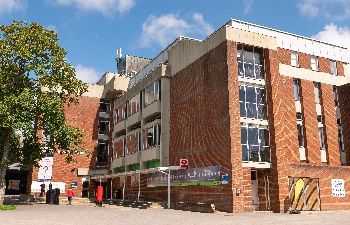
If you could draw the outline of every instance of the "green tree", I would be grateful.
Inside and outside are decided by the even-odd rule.
[[[64,107],[68,104],[77,104],[79,98],[87,89],[86,84],[76,78],[74,67],[65,59],[67,52],[59,45],[57,33],[44,29],[41,25],[34,23],[27,23],[20,21],[14,21],[10,26],[0,25],[0,161],[0,205],[3,204],[5,185],[5,175],[7,166],[14,162],[19,162],[28,167],[37,166],[40,159],[47,153],[56,153],[65,154],[68,162],[72,160],[75,153],[80,150],[82,133],[79,129],[69,126],[65,121]],[[41,141],[42,133],[49,138],[46,142]]]

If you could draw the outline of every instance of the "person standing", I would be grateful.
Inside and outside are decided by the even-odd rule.
[[[40,190],[41,188],[40,197],[44,197],[45,195],[45,185],[44,181],[41,185],[40,183]]]
[[[74,193],[71,186],[67,191],[66,195],[68,198],[69,205],[71,205],[72,199],[74,195]]]

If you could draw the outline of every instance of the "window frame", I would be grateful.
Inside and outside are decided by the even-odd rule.
[[[240,113],[240,117],[243,118],[248,118],[252,119],[265,120],[268,118],[267,101],[266,89],[264,86],[252,85],[253,84],[240,83],[239,86],[239,95]],[[247,98],[252,98],[251,97],[247,97],[247,88],[253,88],[254,90],[254,96],[255,100],[253,102],[247,101]],[[255,109],[253,113],[254,118],[247,115],[252,111],[249,110],[254,108]],[[242,101],[242,93],[244,93],[244,98]],[[262,90],[263,96],[261,96],[261,92],[257,92]],[[249,105],[253,105],[253,108],[248,107]],[[263,112],[259,111],[263,108]],[[242,109],[244,114],[242,117]],[[244,108],[243,110],[242,106],[243,104]],[[259,99],[260,95],[262,98]]]
[[[297,51],[291,51],[291,66],[295,67],[299,67],[299,56]],[[293,59],[293,54],[295,57],[295,59]],[[294,61],[295,63],[295,64],[293,63]]]
[[[337,76],[338,76],[338,74],[337,61],[333,60],[330,60],[330,64],[331,74]]]
[[[259,79],[264,79],[265,77],[264,63],[264,59],[263,50],[262,52],[255,51],[255,49],[259,49],[261,51],[261,49],[253,46],[251,51],[247,50],[243,44],[240,44],[237,48],[237,54],[238,72],[238,76],[246,78]],[[248,76],[248,73],[246,72],[247,68],[246,65],[251,66],[252,66],[252,72],[253,76]],[[252,54],[253,56],[253,62],[246,61],[246,58],[248,54]],[[240,69],[242,69],[243,74],[241,76]],[[256,68],[258,68],[259,73],[258,74]],[[241,49],[238,48],[241,47]]]
[[[319,66],[318,57],[316,56],[311,56],[311,68],[312,70],[317,72],[318,70],[319,72]],[[315,68],[313,68],[313,65],[315,65]],[[314,64],[313,62],[314,60]]]

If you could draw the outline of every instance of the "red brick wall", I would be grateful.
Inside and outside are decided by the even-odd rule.
[[[340,158],[338,138],[338,130],[335,107],[334,105],[333,86],[326,84],[321,84],[322,103],[322,107],[324,118],[324,126],[326,145],[328,160],[329,165],[336,166],[340,166]]]
[[[81,196],[82,190],[82,182],[81,177],[77,177],[77,168],[90,168],[94,167],[95,160],[96,154],[96,144],[98,132],[98,111],[100,99],[99,98],[81,97],[78,105],[71,104],[70,106],[66,105],[65,110],[65,114],[67,123],[72,126],[76,127],[80,129],[85,133],[82,139],[83,143],[83,149],[87,149],[88,151],[92,152],[92,156],[82,155],[75,155],[74,158],[75,162],[67,163],[65,161],[65,155],[55,154],[53,161],[54,161],[52,175],[52,182],[66,182],[66,189],[69,188],[72,182],[78,182],[78,187],[74,191],[76,196]],[[35,181],[38,179],[38,168],[34,168],[32,175],[32,180]]]
[[[330,60],[322,57],[320,57],[318,58],[319,70],[320,72],[331,73],[330,62]]]

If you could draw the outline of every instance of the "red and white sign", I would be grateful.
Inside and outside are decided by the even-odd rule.
[[[183,169],[188,169],[189,168],[189,164],[188,159],[180,159],[180,168]]]

